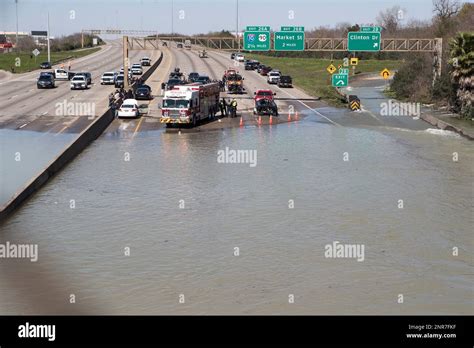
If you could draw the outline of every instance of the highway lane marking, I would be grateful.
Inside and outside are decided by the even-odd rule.
[[[26,123],[22,125],[17,129],[21,129],[25,127],[28,123]]]
[[[75,117],[74,119],[69,122],[57,133],[54,135],[56,136],[60,134],[65,130],[70,127],[73,123],[77,121],[80,117]]]
[[[43,116],[49,113],[47,112],[49,111],[45,111],[45,112],[40,115]]]
[[[130,140],[134,140],[133,139],[138,131],[144,119],[144,117],[141,117],[138,123],[138,124],[135,129]]]
[[[10,100],[18,96],[19,95],[15,95],[10,97],[7,99]]]

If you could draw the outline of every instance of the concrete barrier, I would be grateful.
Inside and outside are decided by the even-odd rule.
[[[110,107],[106,112],[95,120],[84,130],[80,133],[76,139],[66,146],[62,153],[52,160],[37,176],[32,179],[4,205],[0,207],[0,223],[11,213],[19,207],[32,195],[40,189],[43,185],[81,152],[93,141],[98,138],[114,119],[114,115]],[[148,69],[146,73],[142,75],[142,79],[146,81],[161,63],[163,56],[161,52],[160,58]]]

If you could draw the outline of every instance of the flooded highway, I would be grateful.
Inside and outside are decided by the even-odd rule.
[[[0,312],[5,314],[87,313],[92,314],[464,314],[473,312],[472,211],[474,153],[470,141],[448,134],[432,134],[423,130],[370,129],[333,126],[313,112],[301,121],[262,127],[251,126],[196,132],[170,133],[162,129],[136,131],[136,120],[127,127],[113,127],[91,145],[1,226],[0,242],[38,243],[38,262],[8,259],[1,263]],[[364,245],[364,260],[325,257],[326,246],[335,242]],[[220,162],[218,153],[227,150],[255,150],[255,164]],[[335,113],[338,109],[322,108],[325,114]],[[75,294],[76,304],[69,304],[71,294]],[[459,153],[459,161],[453,161],[453,152]],[[459,255],[453,256],[453,247],[459,247]],[[288,296],[294,296],[294,303],[289,303]],[[401,293],[404,303],[397,302]]]

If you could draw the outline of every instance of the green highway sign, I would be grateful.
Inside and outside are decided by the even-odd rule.
[[[290,31],[304,32],[304,27],[302,26],[281,26],[281,31]]]
[[[305,37],[304,32],[290,31],[282,31],[274,33],[274,49],[277,51],[303,51],[305,46]]]
[[[381,47],[381,33],[377,32],[366,32],[368,33],[360,32],[348,32],[348,51],[380,51]]]
[[[347,68],[340,68],[339,70],[339,74],[349,74],[349,69]]]
[[[348,75],[346,74],[333,74],[332,77],[332,86],[335,87],[344,87],[348,86]]]
[[[244,44],[244,50],[253,51],[270,51],[270,31],[245,31],[243,40]]]
[[[261,31],[268,32],[270,31],[270,27],[268,26],[247,26],[246,29],[246,31]]]
[[[382,28],[378,26],[363,26],[360,28],[360,32],[381,32],[382,30]]]

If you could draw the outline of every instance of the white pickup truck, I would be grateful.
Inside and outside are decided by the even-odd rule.
[[[75,76],[71,79],[70,86],[71,90],[78,89],[86,89],[88,88],[88,84],[85,76],[81,75],[77,75],[79,76]]]
[[[271,70],[273,71],[268,72],[267,77],[267,82],[270,84],[277,84],[279,81],[281,74],[279,71]]]

